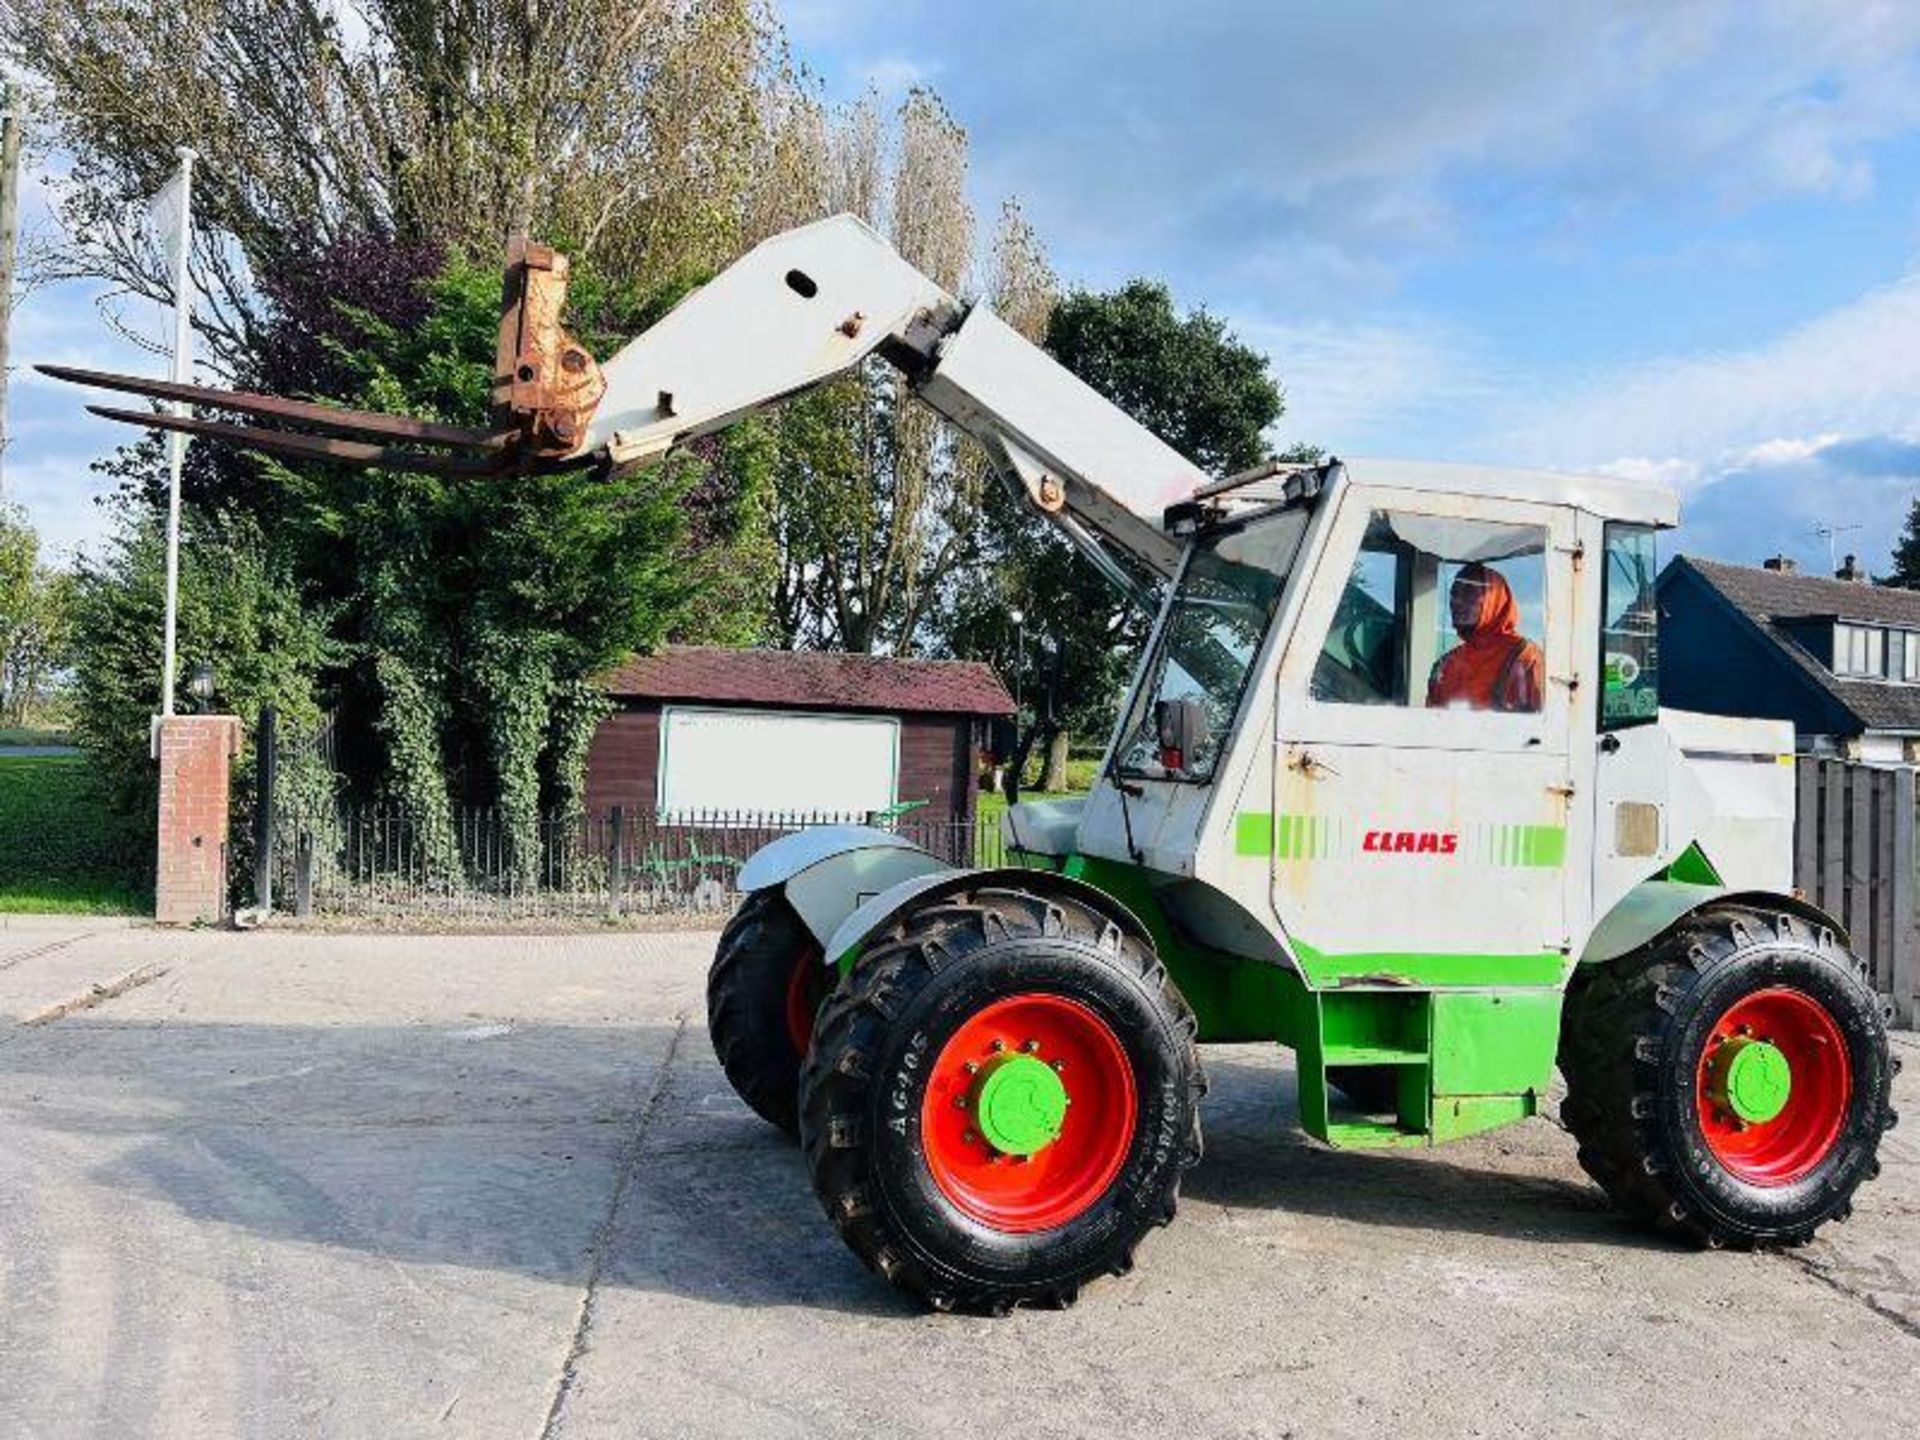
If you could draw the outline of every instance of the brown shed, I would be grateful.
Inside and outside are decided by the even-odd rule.
[[[599,726],[588,751],[585,799],[591,812],[618,806],[645,815],[707,810],[854,815],[919,801],[918,817],[969,820],[974,812],[976,754],[992,718],[1015,714],[1011,697],[989,666],[975,662],[900,659],[851,654],[671,646],[620,665],[600,679],[617,709]]]

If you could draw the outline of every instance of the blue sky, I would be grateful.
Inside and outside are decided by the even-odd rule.
[[[918,0],[788,0],[781,8],[798,52],[840,97],[931,83],[972,133],[976,198],[984,215],[1007,193],[1021,198],[1066,280],[1103,287],[1139,273],[1167,278],[1184,304],[1206,303],[1271,355],[1292,401],[1277,441],[1312,440],[1341,452],[1607,470],[1676,484],[1689,517],[1676,546],[1746,562],[1780,549],[1824,566],[1819,526],[1860,526],[1837,541],[1880,567],[1920,483],[1920,8],[1907,0],[1670,0],[1660,3],[1287,3],[1241,0],[922,3]],[[18,383],[9,486],[59,545],[96,531],[75,474],[103,443],[71,392]],[[87,296],[47,292],[28,302],[14,344],[18,360],[107,353]]]

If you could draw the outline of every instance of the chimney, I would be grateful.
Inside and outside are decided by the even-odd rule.
[[[1858,563],[1855,555],[1847,554],[1842,565],[1835,573],[1835,578],[1844,581],[1866,583],[1870,580],[1868,574]]]
[[[1777,554],[1763,561],[1763,568],[1769,571],[1784,574],[1794,574],[1797,570],[1796,561],[1784,554]]]

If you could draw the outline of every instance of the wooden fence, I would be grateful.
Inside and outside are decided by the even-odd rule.
[[[1850,933],[1856,953],[1871,962],[1876,990],[1893,998],[1898,1024],[1915,1025],[1916,993],[1920,991],[1920,933],[1916,933],[1916,891],[1920,889],[1920,873],[1916,872],[1916,775],[1912,769],[1886,769],[1837,760],[1805,758],[1798,760],[1794,869],[1796,886],[1812,901],[1840,920]]]

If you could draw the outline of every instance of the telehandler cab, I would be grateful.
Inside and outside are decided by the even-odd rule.
[[[841,216],[772,238],[742,258],[601,367],[558,327],[565,259],[524,245],[510,259],[494,426],[472,430],[147,381],[62,371],[71,379],[241,413],[263,427],[171,414],[107,413],[263,449],[458,473],[637,464],[877,354],[901,369],[915,393],[986,448],[1013,491],[1159,615],[1096,786],[1084,800],[1016,804],[1003,822],[1012,866],[961,870],[881,828],[812,828],[754,854],[709,976],[710,1037],[731,1082],[756,1112],[798,1136],[825,1212],[865,1264],[939,1309],[1069,1304],[1088,1280],[1127,1269],[1145,1232],[1172,1219],[1182,1174],[1200,1158],[1201,1042],[1282,1043],[1296,1053],[1301,1125],[1334,1147],[1432,1145],[1537,1114],[1557,1063],[1581,1164],[1622,1210],[1706,1246],[1798,1244],[1847,1210],[1894,1118],[1886,1017],[1840,925],[1791,890],[1792,731],[1659,707],[1654,537],[1678,518],[1672,495],[1618,480],[1392,461],[1278,465],[1212,480],[991,315],[943,293],[855,218]]]

